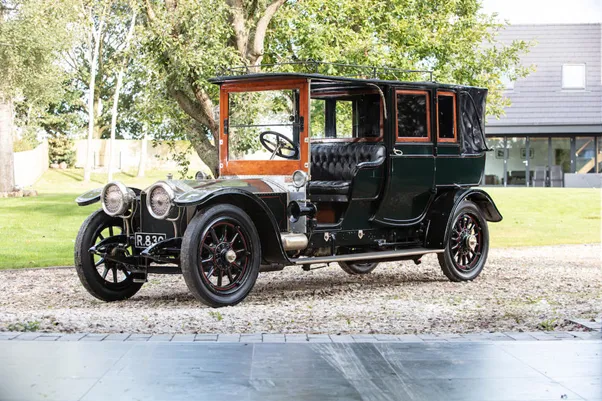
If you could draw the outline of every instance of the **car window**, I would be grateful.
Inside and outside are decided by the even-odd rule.
[[[452,93],[448,94],[438,94],[437,110],[438,110],[437,116],[438,122],[438,140],[441,142],[454,142],[457,136],[456,129],[456,120],[455,97]]]
[[[352,138],[354,135],[353,119],[354,115],[353,110],[353,102],[346,100],[337,100],[336,103],[335,123],[336,125],[336,138]]]
[[[430,136],[429,133],[429,118],[428,113],[429,109],[428,94],[420,92],[398,91],[396,100],[397,102],[397,135],[399,139],[410,141],[428,141]]]
[[[228,94],[228,160],[262,160],[283,159],[270,149],[284,152],[288,159],[299,159],[299,152],[293,149],[299,146],[299,134],[298,130],[299,108],[298,102],[299,90],[272,90],[249,92],[232,92]]]
[[[312,98],[310,103],[311,121],[311,138],[322,141],[327,141],[332,139],[341,140],[350,140],[363,139],[377,140],[382,137],[382,111],[380,95],[371,93],[352,96],[345,96],[345,98]]]

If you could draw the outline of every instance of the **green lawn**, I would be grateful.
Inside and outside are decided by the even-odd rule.
[[[71,265],[73,261],[73,245],[78,228],[87,215],[99,206],[78,207],[74,202],[75,197],[86,190],[101,186],[107,178],[102,175],[94,175],[91,183],[83,184],[80,170],[52,171],[46,173],[35,187],[40,193],[39,197],[10,199],[0,199],[0,269],[38,266]],[[600,190],[586,189],[534,188],[487,188],[505,218],[502,222],[490,225],[492,247],[501,247],[564,244],[600,242],[600,211],[601,203]],[[166,172],[152,172],[142,180],[128,174],[117,174],[115,179],[143,188],[157,180],[165,177]]]

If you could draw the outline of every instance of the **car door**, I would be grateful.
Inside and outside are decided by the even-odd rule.
[[[435,165],[433,142],[431,127],[432,96],[430,90],[404,90],[398,89],[393,92],[394,111],[393,115],[394,119],[391,135],[387,186],[374,220],[380,223],[390,225],[401,225],[412,224],[422,218],[433,196]]]

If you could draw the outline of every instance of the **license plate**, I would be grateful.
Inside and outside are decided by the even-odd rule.
[[[140,248],[147,248],[153,245],[166,239],[166,234],[156,233],[135,233],[135,247]]]

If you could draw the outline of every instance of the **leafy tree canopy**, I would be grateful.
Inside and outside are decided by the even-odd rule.
[[[144,46],[155,68],[160,71],[166,91],[186,114],[205,129],[187,131],[188,137],[201,145],[194,147],[202,158],[215,169],[215,141],[218,125],[213,112],[218,101],[217,88],[206,82],[219,68],[242,64],[256,66],[261,64],[297,60],[312,60],[395,67],[403,69],[433,69],[435,79],[440,82],[485,86],[490,89],[488,113],[498,117],[507,103],[502,97],[501,79],[504,74],[513,79],[526,75],[528,70],[519,66],[519,56],[528,49],[528,44],[520,40],[505,46],[495,43],[496,32],[504,27],[482,11],[480,0],[256,0],[192,0],[174,1],[145,0],[146,25]],[[426,77],[414,74],[397,79],[420,80]],[[327,74],[349,73],[333,67]]]

